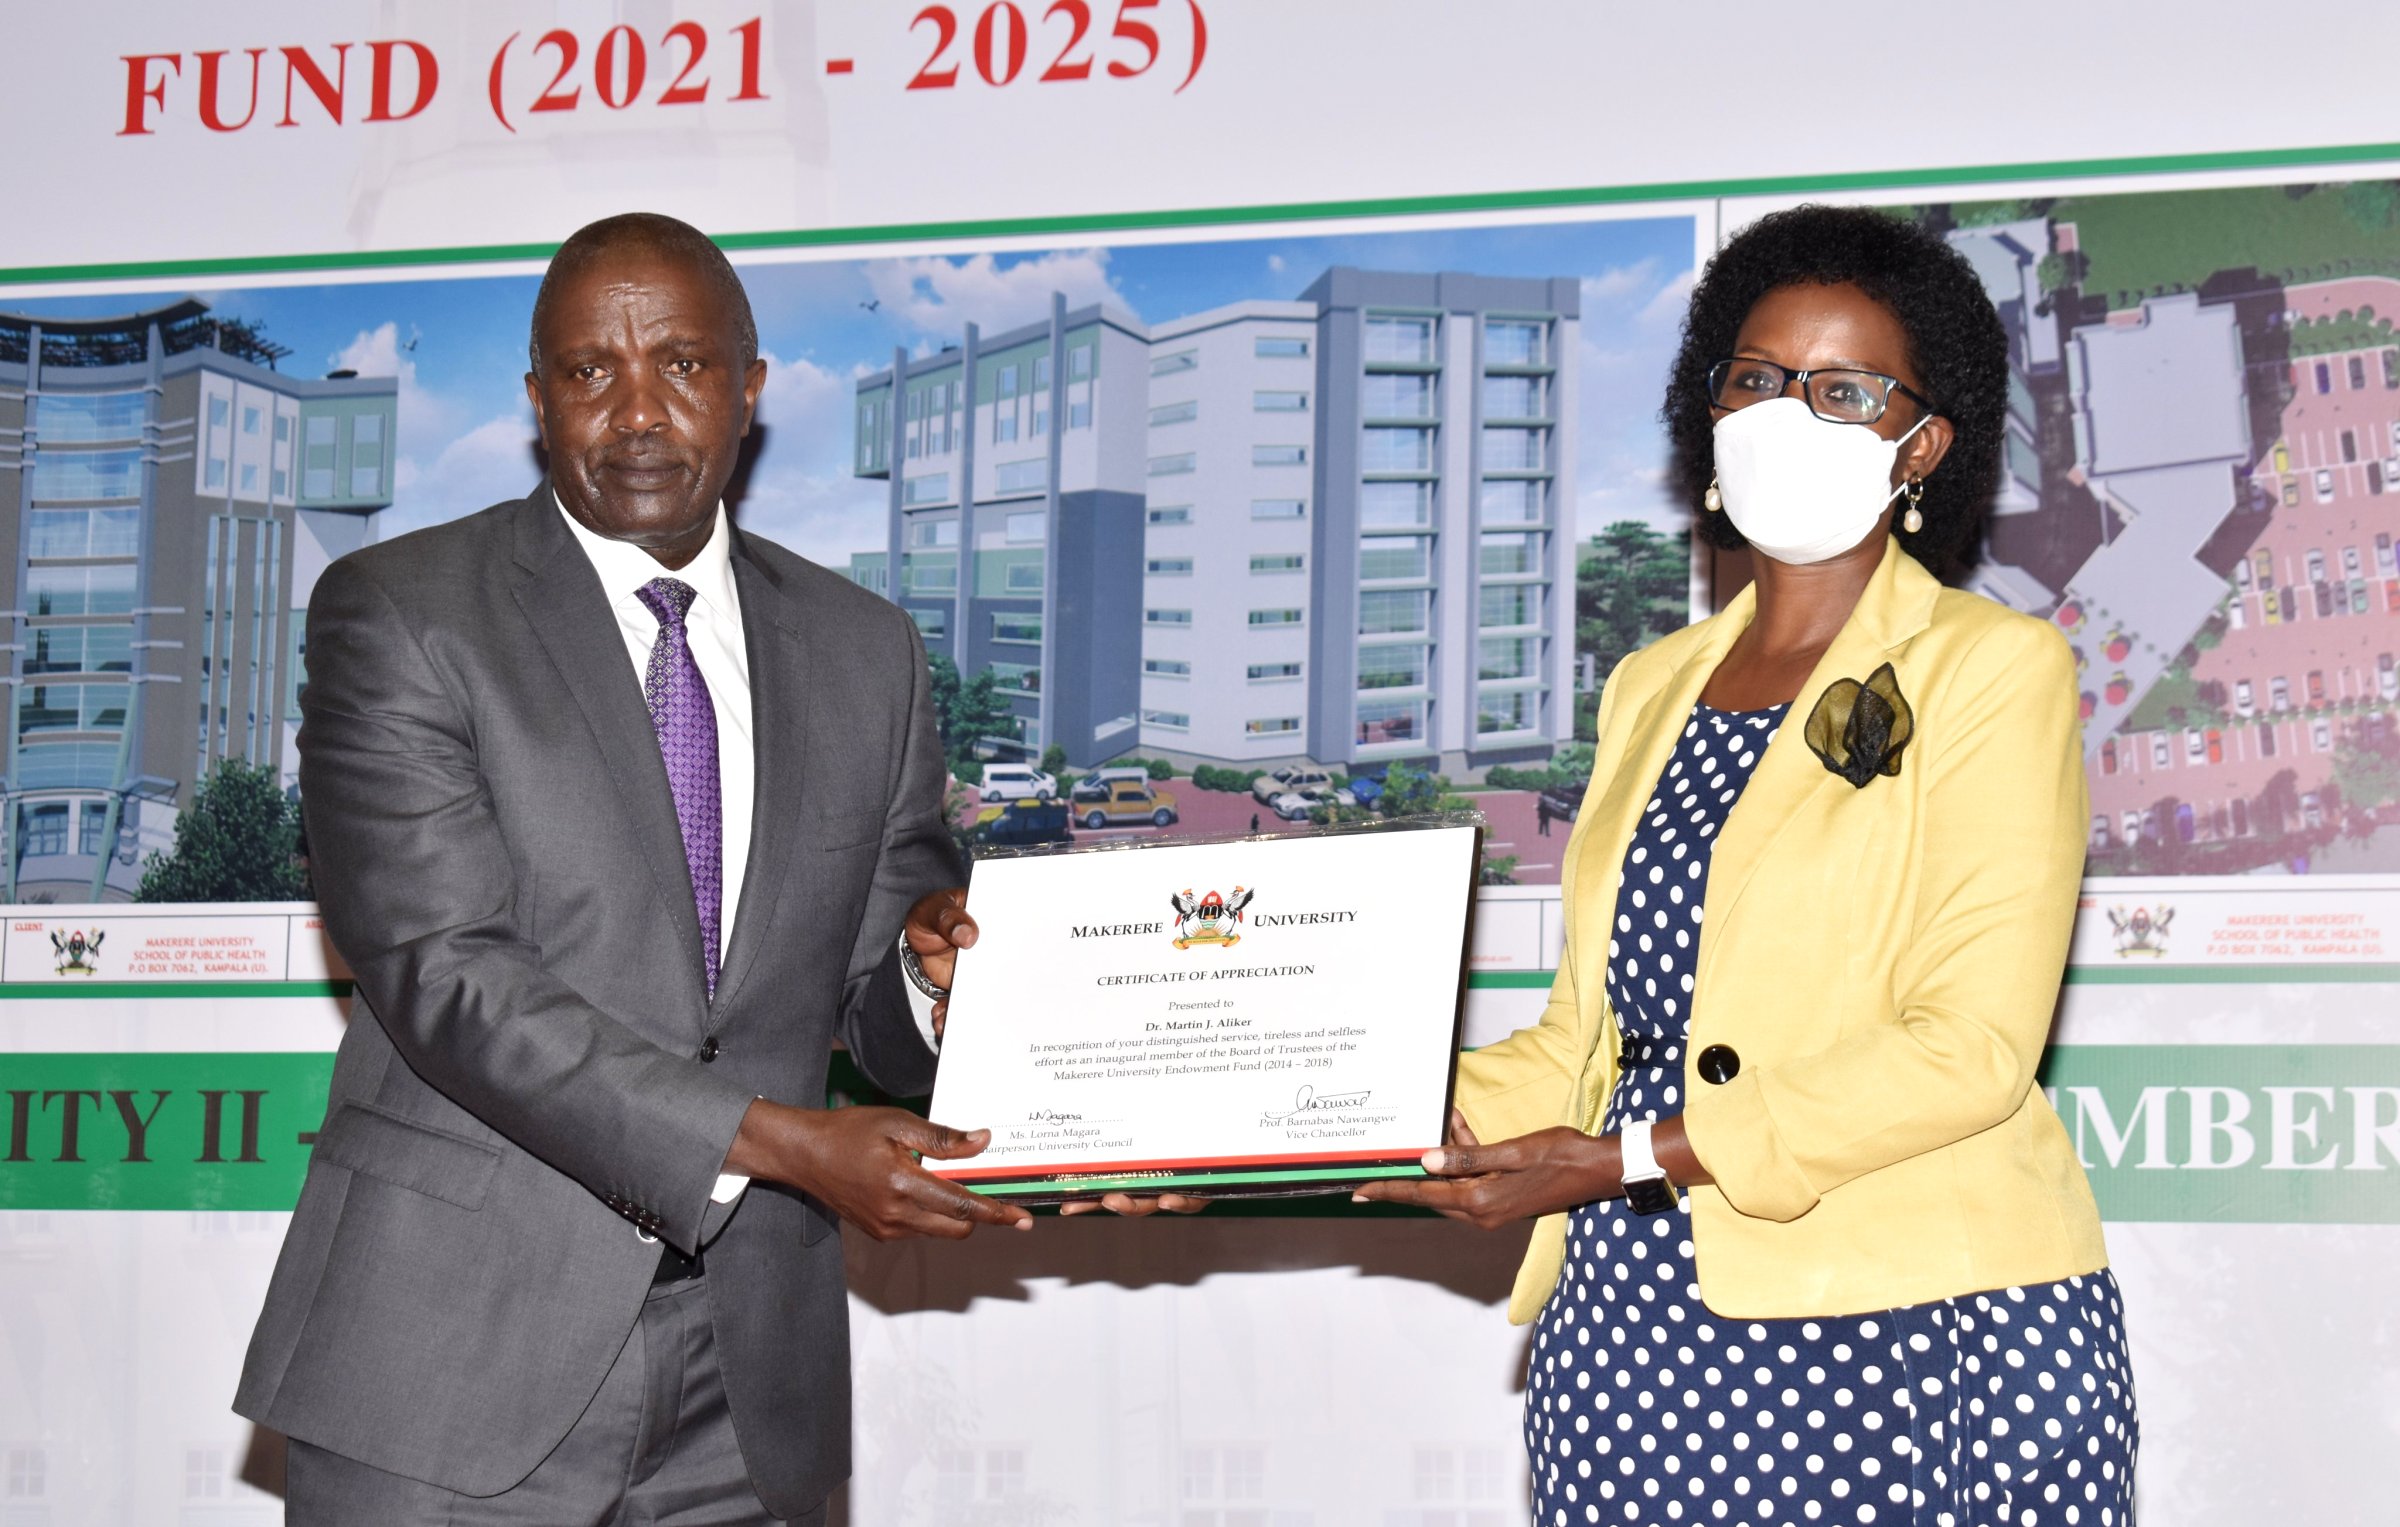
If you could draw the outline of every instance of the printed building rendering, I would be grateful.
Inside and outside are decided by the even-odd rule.
[[[2392,551],[2400,514],[2400,271],[2390,263],[2387,201],[2373,185],[2251,188],[2161,197],[2068,198],[2005,221],[1969,222],[1948,235],[1976,266],[2012,334],[2009,471],[1973,588],[2059,625],[2080,662],[2094,873],[2400,868],[2387,813],[2400,767],[2394,720],[2400,712],[2400,571]]]
[[[393,378],[296,380],[273,369],[285,352],[242,323],[211,318],[205,304],[190,299],[120,317],[67,319],[0,314],[0,491],[15,510],[0,520],[0,555],[14,571],[7,675],[16,699],[0,793],[5,899],[12,902],[130,900],[146,854],[172,845],[174,820],[198,781],[224,758],[271,767],[290,785],[308,591],[329,560],[371,539],[373,515],[391,504],[397,385]]]
[[[890,545],[853,558],[852,575],[910,608],[933,651],[999,674],[1031,751],[1057,743],[1077,765],[1132,752],[1250,767],[1304,758],[1361,770],[1401,757],[1459,770],[1547,755],[1572,733],[1573,563],[1563,484],[1572,482],[1578,282],[1333,268],[1292,301],[1241,302],[1148,327],[1106,303],[1070,312],[1058,297],[1048,321],[910,358],[857,383],[857,472],[890,481]]]

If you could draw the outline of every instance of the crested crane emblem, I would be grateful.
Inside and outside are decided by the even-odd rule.
[[[1173,942],[1178,949],[1187,949],[1200,943],[1230,947],[1239,942],[1242,935],[1238,930],[1244,909],[1254,897],[1255,891],[1237,885],[1228,897],[1213,890],[1198,898],[1190,888],[1173,894],[1170,899],[1177,916],[1177,935]]]
[[[2174,916],[2174,908],[2162,903],[2155,912],[2144,906],[2135,906],[2129,915],[2120,908],[2110,908],[2107,914],[2112,927],[2116,953],[2121,957],[2138,955],[2156,957],[2166,954],[2166,937]]]
[[[77,974],[89,977],[98,974],[97,958],[99,949],[105,938],[105,930],[94,930],[88,934],[80,930],[70,930],[64,933],[54,930],[48,934],[57,958],[56,973],[60,975]]]

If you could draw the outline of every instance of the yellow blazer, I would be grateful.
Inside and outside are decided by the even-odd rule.
[[[2055,629],[1977,596],[1947,590],[1893,542],[1850,618],[1806,683],[1716,840],[1705,896],[1686,1061],[1715,1044],[1738,1052],[1739,1073],[1718,1086],[1687,1070],[1689,1139],[1716,1183],[1691,1190],[1698,1277],[1707,1308],[1733,1318],[1858,1313],[2093,1271],[2107,1262],[2096,1207],[2070,1140],[2034,1079],[2057,997],[2082,871],[2088,813],[2072,655]],[[1722,611],[1623,660],[1600,700],[1593,784],[1561,864],[1567,941],[1548,1004],[1536,1025],[1461,1058],[1456,1099],[1480,1139],[1495,1141],[1562,1124],[1593,1133],[1615,1084],[1618,1037],[1603,980],[1621,865],[1642,811],[1704,684],[1755,612],[1747,589]],[[1857,789],[1824,767],[1803,739],[1806,715],[1836,678],[1861,680],[1889,661],[1917,724],[1899,773]],[[1509,1307],[1519,1324],[1538,1316],[1564,1261],[1566,1215],[1538,1222]]]

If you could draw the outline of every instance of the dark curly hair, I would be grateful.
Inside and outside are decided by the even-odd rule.
[[[1768,215],[1739,233],[1712,258],[1692,294],[1662,413],[1672,448],[1671,481],[1694,512],[1698,533],[1711,544],[1730,548],[1746,544],[1726,514],[1697,512],[1713,473],[1713,425],[1705,391],[1708,368],[1733,353],[1737,332],[1754,305],[1770,291],[1795,284],[1854,285],[1893,314],[1906,335],[1909,361],[1956,437],[1947,457],[1923,485],[1923,529],[1913,534],[1894,526],[1901,545],[1938,576],[1951,581],[1972,567],[1999,479],[2008,383],[2007,336],[1993,305],[1967,259],[1938,235],[1877,209],[1807,205]]]

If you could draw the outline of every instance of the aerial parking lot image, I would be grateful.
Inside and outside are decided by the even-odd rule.
[[[2105,875],[2400,870],[2400,672],[2400,570],[2393,561],[2400,500],[2400,185],[2368,182],[2048,199],[1916,209],[1974,261],[2010,330],[2012,379],[2006,482],[1972,588],[2056,623],[2077,657],[2091,792],[2091,873]]]

